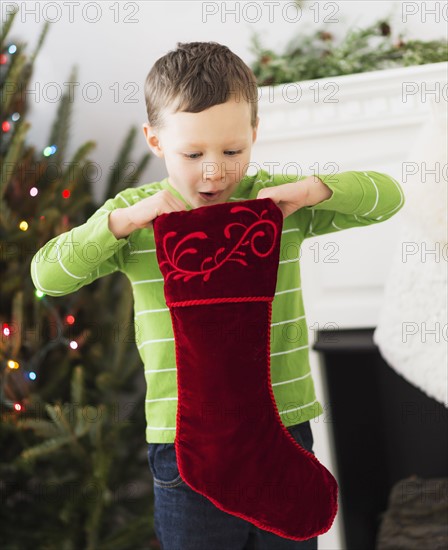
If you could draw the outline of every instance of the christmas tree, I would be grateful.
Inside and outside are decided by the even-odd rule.
[[[133,328],[133,296],[129,281],[119,272],[101,278],[71,294],[55,298],[36,291],[30,276],[31,259],[46,242],[88,219],[100,206],[93,201],[88,156],[95,147],[94,141],[80,145],[70,161],[66,161],[73,96],[67,93],[61,99],[46,147],[41,153],[25,141],[28,129],[26,91],[33,69],[33,64],[48,31],[48,22],[44,26],[34,54],[27,57],[24,44],[8,38],[16,12],[5,21],[0,39],[0,201],[0,290],[1,294],[0,313],[1,336],[0,343],[0,496],[0,547],[4,550],[36,548],[76,550],[149,549],[158,547],[154,534],[152,480],[147,461],[144,410],[145,384]],[[136,184],[149,160],[149,152],[137,164],[128,160],[137,131],[133,126],[126,136],[117,161],[111,168],[103,201]],[[74,84],[78,73],[75,67],[68,80]]]

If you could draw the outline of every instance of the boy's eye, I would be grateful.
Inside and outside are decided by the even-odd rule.
[[[196,159],[202,154],[198,153],[193,153],[195,154],[184,154],[185,157],[192,160]],[[237,151],[229,151],[225,152],[230,155],[228,156],[233,156],[242,152],[241,150]]]

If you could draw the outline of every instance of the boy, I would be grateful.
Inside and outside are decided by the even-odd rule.
[[[404,204],[403,191],[393,178],[377,172],[347,172],[331,176],[290,177],[259,170],[255,176],[246,176],[252,146],[256,139],[258,126],[256,78],[244,62],[226,47],[215,42],[177,44],[177,49],[157,60],[147,77],[145,87],[148,122],[142,126],[150,150],[165,161],[168,176],[161,181],[126,189],[105,203],[86,223],[49,241],[38,254],[56,242],[61,248],[58,264],[32,260],[31,275],[36,288],[52,296],[64,295],[116,270],[123,271],[131,281],[135,302],[135,328],[138,349],[144,364],[147,389],[145,410],[147,423],[148,459],[154,482],[155,530],[164,550],[317,549],[317,538],[301,541],[282,538],[218,509],[206,498],[192,490],[180,477],[174,448],[177,402],[175,347],[170,314],[165,302],[162,276],[157,262],[152,223],[158,215],[224,202],[270,197],[285,215],[280,250],[286,252],[290,243],[297,251],[304,238],[384,221],[396,213]],[[312,453],[313,439],[309,420],[324,412],[315,395],[308,357],[308,333],[300,286],[299,262],[284,258],[281,253],[276,292],[272,306],[271,343],[271,379],[278,410],[284,424],[298,443]],[[81,247],[92,240],[100,246],[100,256],[88,263],[80,253],[74,254],[75,261],[69,261],[70,247],[64,246],[68,242]],[[292,339],[285,331],[288,327],[295,331]]]

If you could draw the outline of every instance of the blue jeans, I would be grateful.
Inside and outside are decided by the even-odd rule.
[[[163,550],[317,550],[317,537],[303,541],[296,541],[278,536],[271,532],[263,530],[244,520],[220,510],[204,496],[192,490],[181,478],[178,469],[174,444],[148,443],[148,459],[154,486],[154,524],[156,535]],[[287,428],[295,440],[306,449],[314,454],[312,448],[314,441],[309,421]]]

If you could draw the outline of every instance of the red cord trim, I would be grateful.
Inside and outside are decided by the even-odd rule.
[[[220,303],[239,302],[249,302],[264,301],[271,302],[274,298],[271,296],[256,296],[252,297],[238,297],[216,298],[203,299],[182,301],[174,302],[167,302],[168,307],[172,307],[198,305],[204,305]]]

